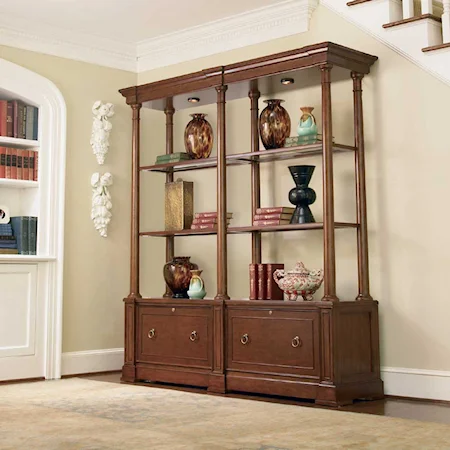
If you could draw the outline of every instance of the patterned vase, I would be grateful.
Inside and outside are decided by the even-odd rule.
[[[194,159],[208,158],[211,153],[213,145],[213,131],[211,126],[205,118],[206,114],[201,113],[191,114],[193,118],[186,126],[184,136],[184,140],[186,152]]]
[[[165,281],[172,293],[172,298],[189,298],[188,293],[189,286],[191,279],[191,270],[199,269],[197,265],[190,262],[190,257],[174,257],[173,259],[165,264],[163,269],[163,273]]]
[[[190,282],[188,293],[190,299],[203,299],[206,294],[204,282],[201,276],[202,270],[191,270],[192,276]]]
[[[314,142],[317,138],[318,129],[317,128],[316,120],[312,112],[314,108],[312,107],[301,107],[302,115],[299,121],[297,129],[297,133],[299,138],[298,143],[303,143]]]
[[[282,148],[284,145],[287,137],[289,137],[291,128],[291,122],[290,117],[286,109],[281,106],[281,102],[285,100],[275,99],[271,99],[264,102],[268,104],[261,113],[259,120],[259,128],[261,139],[265,149],[271,149]]]

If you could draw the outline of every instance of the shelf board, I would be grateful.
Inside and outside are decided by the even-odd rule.
[[[227,230],[227,234],[242,234],[256,232],[279,232],[290,231],[313,230],[318,230],[323,229],[323,223],[315,222],[317,223],[299,224],[291,224],[267,226],[262,227],[258,226],[230,227]],[[156,237],[188,236],[203,235],[216,235],[218,230],[210,229],[205,229],[201,230],[193,229],[185,229],[187,230],[171,231],[140,232],[140,236],[147,237],[147,236]],[[343,222],[335,222],[335,228],[356,228],[359,226],[355,223]]]
[[[0,187],[7,187],[19,189],[30,188],[37,188],[39,185],[38,181],[22,180],[10,179],[0,178]]]
[[[50,257],[35,255],[29,255],[9,254],[0,254],[0,262],[41,262],[56,261],[56,257]]]
[[[39,147],[39,141],[35,140],[16,138],[8,137],[4,136],[0,136],[0,145],[3,146],[10,146],[16,148],[35,148]]]
[[[322,155],[322,141],[316,143],[290,147],[268,150],[261,150],[257,152],[250,152],[238,154],[230,154],[226,156],[227,166],[249,164],[255,161],[260,163],[281,160],[286,160],[317,155]],[[217,157],[202,159],[196,159],[179,162],[153,165],[140,167],[140,171],[162,172],[160,173],[175,172],[212,168],[217,167]],[[333,144],[333,152],[355,152],[356,147],[338,144]]]

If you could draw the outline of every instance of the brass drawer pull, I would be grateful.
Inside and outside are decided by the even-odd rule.
[[[197,340],[198,340],[198,335],[196,331],[192,331],[190,335],[189,339],[193,342]]]
[[[156,336],[156,332],[154,328],[150,329],[152,330],[149,330],[148,334],[148,338],[152,339]]]
[[[241,344],[245,345],[248,344],[249,340],[249,338],[248,334],[243,334],[245,335],[242,335],[240,340]]]
[[[299,337],[300,336],[295,336],[292,340],[291,344],[292,346],[292,347],[296,348],[302,345],[302,343]]]

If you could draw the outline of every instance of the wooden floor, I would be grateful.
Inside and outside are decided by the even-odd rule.
[[[450,404],[438,403],[432,401],[399,399],[395,398],[385,398],[387,399],[367,402],[358,402],[350,406],[338,408],[339,411],[347,411],[392,417],[440,423],[450,424]],[[311,407],[320,407],[312,403],[299,401],[291,399],[249,395],[233,394],[227,394],[227,396],[237,398],[245,398],[259,401],[276,402]],[[91,375],[84,376],[86,378],[102,382],[120,383],[120,373],[109,373],[111,374]],[[184,391],[206,394],[205,390],[193,388],[183,388]],[[156,387],[177,389],[181,388],[165,385],[151,385]]]

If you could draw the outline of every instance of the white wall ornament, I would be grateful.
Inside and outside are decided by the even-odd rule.
[[[91,219],[93,220],[95,228],[99,232],[102,237],[107,237],[107,227],[111,220],[112,216],[111,210],[112,208],[111,196],[108,187],[113,184],[113,180],[112,175],[108,172],[102,175],[96,171],[91,178],[91,185],[93,190],[92,199]]]
[[[94,116],[90,143],[99,165],[104,164],[105,158],[109,148],[109,137],[112,126],[111,122],[108,119],[114,115],[114,105],[111,103],[103,103],[100,101],[96,101],[92,107],[92,111]]]

